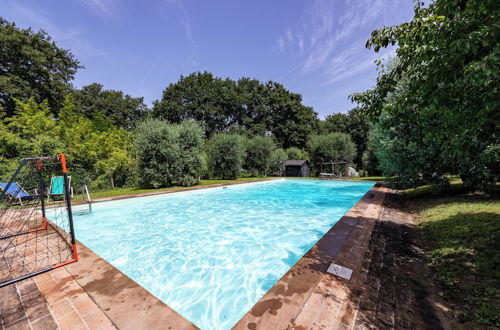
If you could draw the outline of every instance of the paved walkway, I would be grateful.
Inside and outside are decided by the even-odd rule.
[[[78,285],[64,268],[60,268],[0,289],[0,329],[11,330],[38,329],[42,330],[61,329],[116,329],[112,323],[83,289]]]
[[[401,204],[395,200],[400,196],[389,193],[384,202],[384,207],[374,225],[372,235],[363,258],[362,267],[349,281],[332,276],[323,280],[295,320],[289,324],[288,329],[443,329],[430,294],[423,281],[430,274],[417,244],[413,215],[401,210]]]

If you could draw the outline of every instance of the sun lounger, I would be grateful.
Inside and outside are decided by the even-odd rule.
[[[66,198],[64,190],[64,177],[61,176],[51,177],[51,181],[48,194],[49,198],[49,200],[64,199]],[[72,198],[73,196],[73,191],[71,187],[71,176],[68,176],[68,180],[70,188],[71,196]]]
[[[12,182],[9,187],[7,183],[0,183],[0,190],[5,192],[5,196],[9,199],[13,201],[19,202],[21,206],[23,206],[23,202],[30,201],[38,197],[39,197],[36,190],[34,190],[34,194],[30,194],[23,189],[17,182]]]

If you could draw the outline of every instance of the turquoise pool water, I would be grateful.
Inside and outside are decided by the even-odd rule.
[[[230,329],[274,284],[293,265],[372,187],[373,183],[339,181],[301,180],[286,179],[267,182],[246,184],[153,196],[93,204],[93,214],[75,215],[76,238],[197,326],[203,329]]]

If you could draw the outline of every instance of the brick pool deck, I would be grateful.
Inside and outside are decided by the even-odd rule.
[[[372,258],[369,254],[369,242],[375,225],[383,213],[383,201],[387,189],[378,184],[369,191],[321,240],[294,265],[236,325],[234,329],[315,329],[382,328],[385,313],[377,307],[361,306],[373,298],[368,296],[371,286],[367,283]],[[79,262],[0,289],[0,329],[140,329],[195,329],[195,326],[125,275],[83,245],[78,242]],[[325,271],[332,262],[354,270],[350,280],[346,280]],[[387,329],[394,326],[394,316],[385,316]],[[138,196],[118,196],[107,200],[127,198]],[[199,189],[225,185],[219,184],[194,188]],[[170,193],[191,189],[161,192]],[[156,193],[137,194],[143,196]]]

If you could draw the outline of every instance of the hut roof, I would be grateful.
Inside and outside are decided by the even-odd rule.
[[[285,162],[285,166],[301,166],[308,162],[307,160],[289,160]]]

